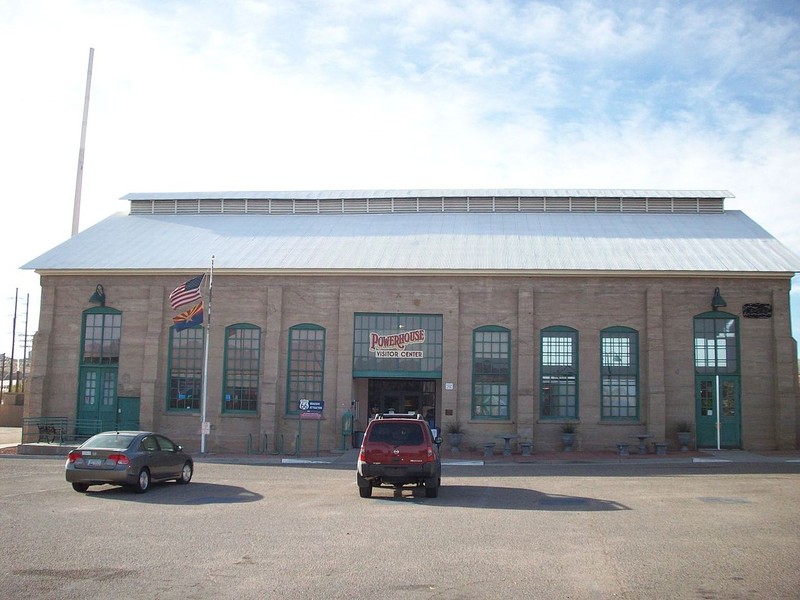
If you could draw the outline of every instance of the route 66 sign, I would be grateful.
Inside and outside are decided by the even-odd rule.
[[[321,413],[324,408],[324,401],[316,400],[300,399],[298,404],[299,412],[314,412]]]

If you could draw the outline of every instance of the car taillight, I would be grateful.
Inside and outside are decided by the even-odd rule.
[[[359,461],[363,462],[366,462],[366,455],[364,447],[363,446],[360,448]]]
[[[112,454],[108,456],[107,460],[113,461],[119,465],[126,465],[130,464],[130,459],[126,455],[122,454]]]
[[[69,463],[73,463],[78,459],[82,457],[82,456],[81,452],[73,450],[73,451],[69,452],[67,462]]]
[[[434,459],[434,452],[432,447],[428,445],[427,450],[427,458],[428,462],[432,462]]]

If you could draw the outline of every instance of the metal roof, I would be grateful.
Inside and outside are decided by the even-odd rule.
[[[305,199],[310,200],[348,198],[428,198],[451,197],[592,197],[671,198],[730,198],[735,196],[726,190],[644,190],[604,189],[589,190],[581,189],[521,189],[405,189],[383,190],[330,190],[296,191],[180,192],[152,193],[130,193],[122,197],[123,200],[163,200],[212,199]]]
[[[217,270],[327,272],[351,271],[406,272],[509,272],[564,271],[794,273],[800,271],[800,259],[739,210],[716,214],[500,213],[468,214],[460,213],[324,215],[127,215],[123,213],[107,218],[21,267],[40,271],[109,270],[191,270],[207,268],[213,254]]]

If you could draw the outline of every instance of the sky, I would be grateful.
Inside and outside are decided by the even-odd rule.
[[[20,357],[26,317],[29,335],[36,332],[40,291],[37,274],[18,267],[70,237],[90,47],[94,51],[81,200],[80,230],[129,207],[120,198],[129,192],[459,188],[513,188],[730,190],[726,208],[742,210],[800,257],[800,121],[800,1],[717,1],[327,0],[25,0],[0,0],[0,182],[4,196],[0,300],[0,351],[10,355],[15,293],[19,289],[16,357]],[[800,333],[800,278],[795,277],[792,295],[793,330]]]

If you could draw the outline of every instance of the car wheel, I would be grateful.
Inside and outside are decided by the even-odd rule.
[[[187,484],[191,481],[193,473],[193,467],[190,462],[186,462],[183,467],[181,472],[181,476],[176,480],[178,484]]]
[[[370,498],[372,494],[372,485],[365,487],[358,487],[359,491],[360,497],[365,498]]]
[[[74,482],[73,481],[72,486],[75,491],[80,493],[84,493],[88,490],[89,486],[88,484],[82,483]]]
[[[134,486],[134,488],[137,493],[145,493],[150,486],[150,471],[146,468],[142,468],[139,473],[138,477],[137,482]]]
[[[425,482],[425,493],[426,497],[433,498],[437,498],[441,481],[439,477],[428,479]]]

